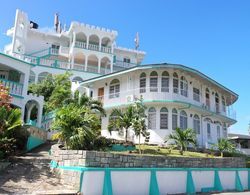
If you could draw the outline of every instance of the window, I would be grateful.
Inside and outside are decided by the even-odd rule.
[[[169,73],[166,71],[165,70],[162,74],[161,85],[161,92],[169,92]]]
[[[178,94],[179,90],[179,82],[177,73],[174,73],[173,76],[173,92],[177,94]]]
[[[226,112],[226,104],[225,99],[226,98],[222,97],[222,108],[223,112]]]
[[[220,139],[221,138],[220,125],[217,125],[217,139]]]
[[[206,121],[207,133],[207,138],[210,139],[211,139],[211,126],[212,120],[208,118],[207,118],[203,121]]]
[[[157,92],[158,90],[158,76],[157,72],[153,71],[152,73],[151,71],[150,78],[150,92]]]
[[[208,87],[206,90],[206,105],[207,109],[210,109],[210,93]]]
[[[153,130],[156,129],[156,109],[153,107],[151,107],[148,111],[148,128]]]
[[[180,116],[180,128],[184,130],[185,129],[187,129],[187,125],[188,127],[187,122],[187,115],[185,111],[181,111]]]
[[[199,89],[194,87],[193,90],[193,100],[198,101],[196,102],[200,102],[200,90]]]
[[[128,63],[130,63],[130,58],[123,58],[123,62]]]
[[[200,119],[198,115],[194,115],[193,122],[193,128],[196,133],[196,134],[200,134]]]
[[[178,122],[178,113],[176,109],[174,108],[172,111],[172,129],[175,130],[176,130]]]
[[[224,123],[223,128],[223,137],[226,138],[227,138],[227,128],[226,123]]]
[[[161,107],[160,114],[160,129],[168,129],[168,109],[164,107],[162,109]]]
[[[215,97],[216,111],[218,114],[220,112],[219,103],[219,97],[217,92],[215,95]]]
[[[119,97],[120,93],[120,83],[118,79],[115,79],[111,81],[110,86],[109,93],[109,97],[110,99]]]
[[[140,78],[140,93],[145,93],[146,91],[146,74],[145,73],[141,73]]]
[[[180,87],[181,89],[181,95],[184,95],[182,96],[188,97],[188,83],[184,76],[182,76],[181,79]]]

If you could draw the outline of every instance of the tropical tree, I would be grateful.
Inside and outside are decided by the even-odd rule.
[[[63,106],[64,101],[70,98],[71,98],[71,83],[70,78],[71,74],[67,72],[65,74],[55,75],[54,76],[50,74],[46,76],[46,78],[39,83],[35,84],[31,84],[29,87],[29,92],[32,93],[44,96],[45,103],[44,106],[44,110],[46,113],[54,110],[58,108]]]
[[[73,104],[80,106],[84,106],[88,107],[91,111],[97,114],[101,114],[99,115],[104,116],[106,115],[105,109],[103,107],[103,103],[101,101],[92,99],[92,98],[87,96],[86,94],[80,95],[78,90],[76,90],[74,94],[73,98],[72,98],[65,100],[65,104],[75,103]]]
[[[217,149],[220,153],[222,158],[225,151],[226,152],[234,152],[235,150],[235,145],[231,142],[230,141],[230,140],[225,138],[221,138],[220,140],[219,138],[217,143],[212,145],[213,150],[214,149]]]
[[[180,154],[183,155],[183,152],[187,150],[187,148],[190,144],[194,146],[195,148],[196,144],[196,134],[193,130],[188,128],[188,129],[183,130],[179,128],[176,128],[175,132],[171,133],[168,137],[166,141],[172,140],[180,149]]]
[[[52,126],[52,129],[59,132],[54,135],[54,139],[60,139],[65,142],[66,146],[72,149],[91,149],[93,146],[93,140],[100,134],[100,130],[95,127],[101,125],[96,123],[101,123],[97,115],[91,112],[89,108],[85,106],[79,106],[74,104],[70,104],[64,106],[56,111],[56,116],[55,121]]]
[[[141,142],[141,136],[145,137],[147,141],[149,138],[150,133],[147,131],[146,120],[146,115],[145,113],[146,107],[143,103],[143,99],[139,99],[133,104],[134,108],[134,119],[132,121],[132,127],[135,133],[135,134],[139,139],[139,152],[141,155],[141,150],[140,146]]]
[[[1,82],[0,84],[0,107],[8,107],[6,108],[10,109],[10,105],[12,98],[9,94],[9,92],[8,88],[6,88]]]
[[[133,105],[129,105],[128,107],[123,110],[119,109],[116,108],[112,110],[109,121],[108,129],[110,132],[111,134],[111,131],[123,131],[125,128],[125,142],[127,142],[128,137],[128,132],[129,128],[131,128],[133,124],[133,120],[135,115],[135,111]]]

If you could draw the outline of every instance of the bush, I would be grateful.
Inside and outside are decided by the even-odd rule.
[[[28,139],[28,138],[30,134],[25,127],[19,127],[21,128],[14,129],[12,133],[12,136],[15,140],[16,138],[16,142],[15,144],[17,149],[20,150],[25,150],[26,148],[27,143]]]
[[[98,137],[93,143],[93,149],[98,150],[107,150],[107,149],[112,147],[112,140],[110,139],[108,139],[102,136]]]
[[[2,154],[3,158],[9,155],[15,151],[16,147],[15,145],[16,141],[14,138],[10,138],[4,137],[5,138],[1,138],[0,141],[0,151],[2,152],[1,156]]]

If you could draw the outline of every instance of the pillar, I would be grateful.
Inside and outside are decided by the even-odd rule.
[[[101,71],[101,60],[102,59],[98,58],[98,73],[102,72]]]
[[[42,117],[43,107],[40,105],[38,105],[37,119],[37,127],[41,127]]]
[[[88,56],[86,56],[85,61],[85,71],[87,71],[88,61]]]
[[[102,41],[100,37],[99,39],[99,51],[101,51],[101,45]]]

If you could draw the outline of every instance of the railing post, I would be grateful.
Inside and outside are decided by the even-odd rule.
[[[214,175],[214,189],[217,191],[222,192],[223,191],[223,187],[222,187],[219,175],[218,170],[215,170]]]
[[[112,185],[111,176],[110,169],[108,168],[105,169],[104,178],[103,189],[103,193],[101,194],[106,195],[113,195]]]
[[[188,195],[195,194],[195,188],[193,180],[191,171],[189,169],[187,172],[187,181],[186,188],[186,192]]]
[[[240,192],[244,191],[240,178],[238,170],[236,171],[235,180],[235,189]]]
[[[37,65],[40,65],[40,57],[37,57]]]
[[[149,194],[152,195],[158,195],[160,194],[158,184],[156,175],[156,171],[155,170],[151,170],[150,181]]]

